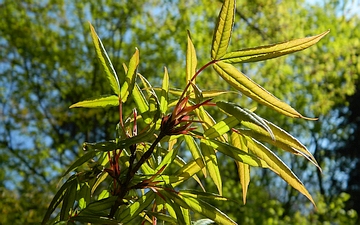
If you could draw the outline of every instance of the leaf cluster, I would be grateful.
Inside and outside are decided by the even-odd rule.
[[[233,102],[214,101],[213,97],[229,94],[229,91],[203,91],[196,83],[196,79],[207,67],[212,67],[222,79],[235,89],[255,101],[288,117],[308,119],[284,102],[277,98],[237,69],[234,64],[256,62],[275,58],[305,49],[313,45],[326,35],[328,31],[318,35],[275,44],[228,52],[235,16],[235,0],[225,0],[222,5],[214,31],[209,62],[198,69],[196,51],[188,31],[185,73],[186,86],[180,91],[170,87],[170,77],[165,67],[161,87],[153,87],[146,77],[139,73],[140,51],[136,49],[128,64],[123,64],[125,77],[119,77],[95,29],[90,25],[91,35],[99,61],[103,67],[110,87],[113,93],[109,95],[90,99],[73,104],[70,108],[80,107],[91,108],[119,107],[119,122],[116,128],[116,139],[95,143],[84,143],[85,154],[77,159],[68,169],[63,177],[68,177],[53,199],[43,220],[43,224],[48,223],[57,207],[62,203],[60,211],[52,222],[80,222],[112,224],[147,221],[154,224],[158,221],[164,221],[175,224],[192,224],[191,212],[195,212],[219,224],[237,224],[231,218],[209,203],[213,201],[230,201],[223,195],[221,174],[219,166],[218,154],[222,154],[234,160],[237,166],[240,182],[243,192],[243,202],[246,202],[247,189],[250,181],[250,167],[270,169],[290,185],[305,196],[315,205],[313,198],[303,184],[288,166],[271,150],[267,146],[272,145],[292,154],[303,157],[316,166],[320,168],[314,157],[302,143],[280,127],[256,114],[254,109],[248,109]],[[209,176],[217,188],[218,193],[206,192],[198,175]],[[180,185],[185,183],[193,178],[203,190],[183,190]],[[137,106],[130,116],[124,117],[123,109],[133,103]],[[225,117],[217,122],[209,112],[208,108],[214,109]],[[192,157],[184,157],[178,152],[184,150],[184,146],[190,152]],[[84,164],[88,165],[86,170],[82,169]]]

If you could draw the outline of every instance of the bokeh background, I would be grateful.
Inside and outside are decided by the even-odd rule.
[[[88,21],[92,23],[103,42],[118,73],[123,74],[122,64],[130,59],[135,47],[139,48],[141,56],[139,72],[155,84],[160,84],[164,65],[168,68],[172,88],[182,88],[185,84],[185,61],[187,29],[191,34],[197,53],[199,67],[209,61],[212,33],[222,1],[198,0],[148,0],[126,1],[93,0],[85,1],[57,0],[0,0],[0,224],[24,224],[39,223],[59,184],[61,175],[66,169],[82,152],[81,146],[84,141],[94,142],[114,138],[116,124],[118,120],[117,109],[68,109],[71,104],[90,97],[110,93],[101,66],[96,58],[90,35]],[[255,0],[251,1],[238,1],[233,35],[230,46],[232,50],[274,43],[321,33],[329,29],[330,33],[315,46],[301,52],[264,62],[244,64],[239,68],[252,79],[308,117],[319,117],[318,121],[307,121],[285,117],[251,101],[244,96],[232,94],[220,97],[238,103],[248,108],[257,107],[257,113],[285,129],[303,142],[314,155],[323,169],[322,173],[305,160],[278,152],[282,158],[304,183],[317,203],[317,211],[308,201],[269,170],[253,169],[246,206],[242,204],[241,188],[238,179],[236,165],[225,158],[220,159],[225,195],[235,201],[214,204],[240,224],[358,224],[360,211],[360,41],[360,0],[281,1],[277,0]],[[198,77],[197,84],[204,90],[233,90],[209,69]],[[206,189],[215,190],[211,181],[204,180]]]

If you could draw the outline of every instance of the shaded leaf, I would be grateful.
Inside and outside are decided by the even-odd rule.
[[[72,221],[76,221],[84,223],[101,224],[113,225],[117,225],[121,223],[120,222],[114,219],[109,218],[105,216],[85,215],[87,216],[76,216],[71,218]]]
[[[233,66],[230,64],[219,61],[214,64],[213,66],[215,70],[222,78],[236,89],[259,103],[267,106],[285,115],[290,117],[299,118],[310,119],[303,116],[290,106],[284,102],[281,101],[270,93],[264,89],[264,88],[257,84],[244,74],[239,71]]]
[[[243,49],[236,51],[227,53],[220,59],[224,62],[229,63],[243,63],[261,61],[274,58],[293,53],[299,51],[303,50],[315,44],[326,35],[330,32],[329,30],[318,35],[293,40],[280,43],[252,48]]]
[[[220,11],[214,33],[212,42],[211,57],[212,60],[216,60],[219,59],[225,55],[227,48],[229,44],[233,26],[234,21],[235,9],[235,0],[225,0]]]
[[[91,36],[96,50],[97,56],[99,59],[104,68],[107,77],[109,81],[111,87],[117,96],[120,96],[120,84],[118,78],[118,77],[109,57],[108,56],[104,47],[93,26],[89,23],[91,32]]]

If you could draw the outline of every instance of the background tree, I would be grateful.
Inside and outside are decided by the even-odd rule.
[[[13,198],[9,191],[15,191],[20,203],[28,200],[30,205],[16,203],[21,211],[28,211],[38,205],[37,213],[45,209],[31,199],[50,199],[56,185],[53,181],[79,153],[81,142],[111,138],[116,119],[115,112],[105,115],[103,110],[87,110],[69,111],[68,106],[77,101],[106,92],[105,80],[93,51],[86,22],[90,20],[100,30],[104,44],[109,52],[117,71],[122,71],[121,64],[132,55],[136,43],[140,43],[141,54],[147,57],[146,64],[141,64],[141,70],[146,74],[153,74],[150,81],[156,81],[157,73],[165,64],[172,76],[180,76],[180,67],[185,55],[186,32],[178,32],[188,29],[195,35],[193,41],[199,55],[208,55],[209,48],[200,46],[210,46],[212,21],[221,2],[209,3],[202,1],[185,2],[140,1],[125,3],[113,3],[92,1],[85,3],[70,3],[63,1],[42,2],[34,1],[21,2],[4,0],[0,5],[0,80],[1,86],[0,97],[1,111],[0,144],[1,176],[2,200]],[[314,125],[307,122],[295,126],[292,119],[284,119],[259,106],[257,112],[269,120],[275,118],[277,123],[308,143],[324,170],[321,176],[301,161],[290,161],[290,165],[309,171],[305,178],[299,178],[325,196],[324,202],[328,204],[347,186],[341,187],[349,168],[341,170],[339,162],[348,162],[345,157],[336,160],[331,147],[329,140],[348,139],[347,129],[336,129],[342,120],[336,118],[340,111],[347,112],[346,96],[354,94],[359,70],[357,63],[359,44],[357,26],[360,20],[353,10],[357,4],[350,1],[336,2],[328,1],[315,5],[303,1],[265,1],[259,0],[240,3],[232,41],[233,49],[272,43],[276,41],[283,41],[332,29],[329,37],[314,47],[301,53],[260,64],[246,64],[240,69],[277,96],[289,102],[302,113],[309,116],[320,116],[320,121]],[[299,200],[284,184],[272,179],[270,173],[255,171],[252,186],[267,187],[263,194],[280,206],[281,217],[293,215]],[[211,74],[207,78],[198,77],[204,89],[225,89]],[[229,196],[236,196],[238,190],[234,189],[236,174],[229,172],[227,180]],[[250,195],[244,210],[251,210],[251,200],[256,207],[258,195]],[[244,97],[228,96],[229,99],[239,98],[239,102],[248,100]],[[235,170],[234,165],[228,163],[230,172]],[[26,218],[19,216],[18,220],[21,224]],[[265,209],[277,208],[272,204]],[[165,49],[160,54],[156,49]],[[339,103],[339,109],[332,108]],[[337,184],[340,189],[333,189]]]

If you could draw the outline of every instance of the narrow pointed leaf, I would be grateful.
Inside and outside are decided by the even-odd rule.
[[[206,168],[205,166],[204,159],[198,146],[198,145],[192,136],[186,135],[184,135],[184,138],[187,145],[194,159],[199,166],[199,167],[203,168],[202,171],[205,177],[207,176]]]
[[[127,71],[127,76],[126,74],[125,80],[121,88],[121,98],[122,102],[126,102],[127,99],[129,95],[133,90],[134,89],[135,81],[137,73],[137,69],[139,64],[139,50],[136,48],[135,52],[130,60],[129,67]]]
[[[290,117],[299,118],[310,119],[303,116],[298,112],[290,106],[284,102],[280,100],[267,91],[244,74],[239,71],[233,66],[230,64],[219,61],[219,62],[215,63],[214,66],[215,71],[227,82],[235,88],[247,96],[251,98],[259,103],[267,106],[285,115]]]
[[[223,110],[227,113],[235,117],[239,122],[243,123],[245,122],[257,125],[269,133],[269,134],[274,140],[274,136],[272,131],[262,118],[258,116],[254,113],[250,111],[232,103],[221,101],[220,101],[216,103],[219,108]]]
[[[245,136],[247,140],[247,145],[250,151],[266,162],[269,166],[269,168],[279,176],[290,185],[301,193],[305,196],[311,201],[314,206],[316,206],[314,201],[312,197],[309,193],[308,191],[302,183],[297,177],[287,166],[283,161],[279,158],[270,150],[265,146],[259,142],[255,140]]]
[[[240,123],[238,119],[236,117],[232,116],[230,116],[219,122],[214,125],[204,132],[204,136],[207,138],[212,139],[216,138],[224,134],[229,131],[232,128]]]
[[[266,162],[255,155],[251,153],[248,153],[236,147],[220,141],[216,140],[207,140],[206,142],[202,142],[207,145],[208,145],[213,148],[224,154],[229,156],[235,160],[238,161],[245,163],[251,166],[258,167],[267,168],[269,167]]]
[[[126,207],[121,213],[119,219],[123,224],[127,224],[137,216],[152,203],[155,198],[155,193],[151,191],[150,191],[145,194],[146,195],[141,196],[138,200],[131,204]]]
[[[91,35],[96,51],[97,56],[99,59],[104,68],[107,77],[109,81],[111,87],[117,96],[120,96],[120,84],[118,78],[118,77],[109,57],[108,56],[104,47],[100,39],[95,31],[94,27],[90,24]]]
[[[90,151],[88,152],[87,152],[76,160],[68,169],[64,174],[63,177],[64,177],[69,173],[77,168],[87,162],[91,159],[95,157],[98,154],[102,152],[98,151]]]
[[[191,38],[190,33],[188,30],[187,43],[186,62],[186,83],[190,81],[195,74],[196,73],[197,61],[196,52],[193,44]],[[195,83],[195,81],[192,82]]]
[[[224,56],[227,50],[227,48],[229,44],[233,26],[234,21],[235,9],[235,0],[225,0],[220,11],[214,33],[212,42],[211,57],[212,60],[217,60]]]
[[[275,139],[269,136],[269,134],[255,124],[244,124],[252,130],[244,129],[239,129],[240,133],[251,137],[259,141],[266,142],[284,150],[296,155],[300,155],[305,157],[321,170],[316,160],[309,150],[299,141],[294,137],[284,130],[269,121],[265,120],[265,121],[273,132]]]
[[[169,84],[169,78],[168,71],[166,67],[164,67],[164,75],[162,83],[161,93],[160,100],[160,110],[162,115],[165,115],[167,111],[168,107],[168,102]]]
[[[250,166],[241,162],[237,161],[235,161],[238,169],[239,179],[240,177],[240,183],[242,187],[243,199],[243,203],[246,204],[246,198],[247,194],[248,186],[250,182]],[[244,151],[248,153],[248,149],[246,145],[242,139],[243,137],[235,132],[234,131],[231,135],[231,142],[233,146],[243,150]]]
[[[200,199],[187,195],[182,195],[181,192],[178,196],[188,205],[190,209],[207,217],[212,220],[218,224],[237,224],[225,214],[218,209],[206,202]]]
[[[119,104],[119,97],[115,95],[109,95],[111,96],[106,96],[104,97],[91,99],[82,101],[74,104],[69,107],[70,108],[80,107],[89,108],[97,108],[99,107],[104,108],[110,106],[118,106]]]
[[[201,150],[204,157],[206,167],[210,177],[212,179],[218,190],[220,195],[222,195],[222,184],[220,172],[218,165],[218,163],[216,153],[214,149],[211,145],[207,143],[208,141],[203,139],[200,143]]]
[[[326,35],[329,33],[329,29],[328,31],[322,33],[318,35],[293,40],[275,44],[264,46],[257,47],[253,48],[243,49],[225,54],[221,59],[223,62],[235,64],[233,63],[245,63],[252,62],[261,61],[274,58],[293,53],[299,51],[303,50],[315,44]]]
[[[139,86],[135,83],[135,87],[132,93],[132,94],[134,98],[135,103],[140,114],[141,114],[149,110],[149,105],[144,95]]]

